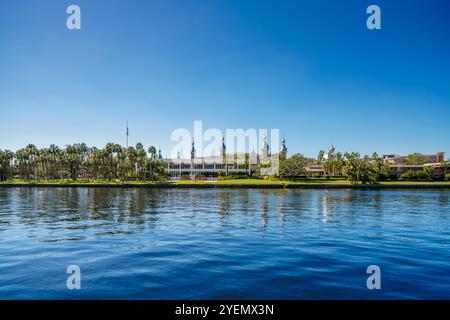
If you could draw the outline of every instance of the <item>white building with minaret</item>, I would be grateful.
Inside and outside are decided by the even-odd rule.
[[[222,141],[219,154],[214,156],[202,157],[197,157],[196,154],[195,142],[191,143],[190,158],[183,158],[180,152],[177,152],[177,159],[165,159],[169,176],[176,179],[185,176],[195,177],[199,175],[204,176],[216,176],[220,174],[230,175],[235,174],[250,174],[258,170],[258,165],[264,161],[265,165],[270,160],[271,154],[271,150],[270,146],[267,142],[267,137],[264,136],[259,152],[252,151],[252,152],[243,154],[231,153],[227,153],[227,148],[224,137]],[[283,138],[280,150],[280,157],[285,157],[287,153],[286,140]],[[244,158],[247,160],[243,162],[238,161],[239,158]]]

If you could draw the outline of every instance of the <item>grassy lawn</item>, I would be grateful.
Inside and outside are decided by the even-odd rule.
[[[348,180],[336,179],[304,179],[292,181],[291,180],[263,179],[228,179],[230,180],[206,181],[199,180],[195,181],[186,180],[172,181],[167,180],[161,181],[121,181],[117,180],[113,181],[91,181],[79,180],[75,181],[69,180],[58,180],[54,181],[42,180],[27,181],[23,180],[17,180],[0,182],[0,186],[3,184],[14,184],[18,185],[37,184],[43,185],[47,184],[70,185],[76,184],[77,185],[91,185],[95,184],[110,185],[122,185],[126,184],[137,185],[162,184],[179,185],[250,185],[296,185],[300,184],[317,185],[352,185]],[[380,184],[387,185],[450,185],[450,181],[385,181]]]
[[[49,184],[53,185],[55,184],[66,185],[77,184],[75,185],[81,184],[90,185],[94,184],[111,185],[135,184],[138,185],[144,184],[148,184],[165,183],[170,183],[170,181],[123,181],[115,180],[111,181],[105,180],[68,180],[62,179],[64,180],[30,180],[32,181],[22,180],[0,181],[0,185],[5,184],[15,184],[19,185],[34,184]]]
[[[191,181],[187,180],[177,181],[173,183],[180,184],[206,184],[229,185],[237,184],[242,185],[248,184],[251,185],[275,185],[298,184],[350,184],[350,182],[346,180],[336,180],[314,179],[309,179],[293,181],[289,180],[279,180],[275,179],[271,180],[267,179],[228,179],[230,180],[208,181]]]
[[[381,182],[381,184],[385,184],[390,185],[394,184],[397,185],[418,185],[416,184],[425,185],[450,185],[450,181],[383,181],[385,182]]]

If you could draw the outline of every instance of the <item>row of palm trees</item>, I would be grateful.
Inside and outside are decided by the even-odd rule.
[[[337,152],[335,156],[324,160],[324,151],[319,151],[318,160],[327,176],[341,177],[345,176],[353,181],[377,181],[389,177],[389,166],[385,163],[383,158],[376,153],[373,153],[371,157],[367,156],[361,157],[359,153],[355,152],[344,152],[346,153]],[[439,164],[445,177],[450,167],[450,160],[444,161]],[[434,169],[432,166],[423,166],[423,172],[430,177]],[[426,157],[418,153],[416,153],[411,155],[418,158],[427,159]],[[427,163],[424,159],[421,163]]]
[[[89,147],[84,143],[78,143],[61,148],[53,144],[46,148],[41,149],[31,144],[14,152],[0,149],[0,181],[15,179],[28,180],[57,180],[62,179],[81,180],[106,180],[110,181],[117,180],[156,180],[166,175],[166,166],[162,159],[160,151],[158,153],[155,147],[151,146],[146,150],[140,142],[134,147],[124,147],[118,144],[109,143],[103,148]]]
[[[355,152],[344,152],[346,153],[337,152],[335,156],[327,159],[323,161],[324,151],[321,151],[318,156],[318,160],[326,176],[342,177],[344,176],[354,183],[358,182],[369,183],[377,183],[380,181],[389,177],[389,167],[377,153],[373,153],[371,157],[367,156],[361,157],[359,153]]]
[[[383,169],[384,171],[387,167],[380,168],[385,165],[382,157],[379,156],[376,152],[372,154],[372,157],[367,156],[367,155],[361,158],[360,154],[356,152],[347,152],[343,153],[339,152],[336,153],[335,157],[329,158],[323,161],[323,156],[324,152],[322,150],[319,154],[318,159],[326,175],[331,176],[344,176],[346,164],[349,164],[349,160],[359,159],[368,161],[375,165],[379,170]]]

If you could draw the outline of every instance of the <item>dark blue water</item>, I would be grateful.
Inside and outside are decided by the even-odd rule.
[[[0,298],[48,299],[53,298],[196,299],[382,299],[450,298],[450,190],[300,190],[210,189],[134,189],[0,188]],[[66,288],[67,265],[77,264],[81,270],[81,290],[70,290]],[[381,267],[381,290],[368,290],[366,267],[373,264]]]

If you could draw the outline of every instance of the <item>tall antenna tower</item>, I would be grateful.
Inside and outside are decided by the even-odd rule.
[[[126,123],[126,147],[128,150],[128,143],[129,133],[128,120]]]

